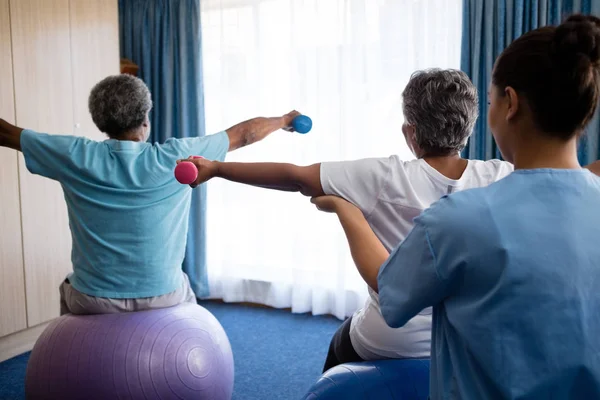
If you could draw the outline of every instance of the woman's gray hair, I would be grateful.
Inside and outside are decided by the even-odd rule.
[[[121,74],[107,77],[95,85],[90,94],[88,104],[89,110],[93,120],[99,130],[105,133],[110,137],[115,139],[122,138],[126,134],[142,126],[152,106],[151,95],[145,83],[140,79],[128,74]]]
[[[478,117],[478,96],[476,88],[464,72],[451,69],[430,69],[414,72],[403,93],[403,109],[406,122],[414,127],[417,145],[427,155],[446,155],[456,153],[464,149]]]

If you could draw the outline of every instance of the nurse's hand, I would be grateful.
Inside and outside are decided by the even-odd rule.
[[[344,199],[340,197],[332,195],[325,195],[311,198],[311,203],[315,204],[318,210],[325,212],[333,213],[337,213],[344,209],[348,209],[355,208],[358,210],[355,206]]]
[[[589,169],[591,172],[599,176],[600,176],[600,161],[596,161],[584,167],[585,168]]]

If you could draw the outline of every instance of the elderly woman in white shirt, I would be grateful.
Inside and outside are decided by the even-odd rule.
[[[403,93],[403,110],[405,122],[401,128],[405,138],[416,159],[404,161],[395,155],[387,157],[338,162],[325,162],[303,167],[290,164],[270,163],[224,163],[198,159],[193,161],[199,169],[198,179],[193,186],[217,176],[232,181],[279,190],[298,191],[308,196],[336,195],[349,201],[361,210],[373,230],[388,251],[397,246],[411,230],[414,218],[444,195],[470,188],[482,187],[501,179],[513,171],[512,164],[498,160],[483,161],[462,159],[460,155],[472,132],[478,116],[478,97],[476,89],[465,73],[455,70],[432,69],[414,73]],[[378,295],[370,289],[370,294],[364,306],[342,324],[332,339],[324,370],[341,363],[365,360],[400,358],[426,358],[430,357],[432,317],[431,307],[424,309],[401,328],[389,328],[381,315]]]

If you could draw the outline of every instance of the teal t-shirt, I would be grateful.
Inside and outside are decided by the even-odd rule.
[[[600,179],[587,170],[517,170],[507,177],[487,187],[460,192],[442,199],[416,219],[414,228],[381,268],[378,281],[381,310],[386,322],[393,327],[401,326],[421,310],[433,305],[431,384],[431,399],[599,399],[600,392]]]
[[[180,286],[182,277],[181,268],[185,252],[192,188],[177,182],[173,175],[177,160],[194,154],[213,160],[224,160],[230,142],[225,132],[203,137],[167,140],[164,144],[111,140],[99,142],[80,137],[65,135],[52,135],[26,130],[21,134],[21,147],[29,171],[57,181],[61,184],[68,209],[69,222],[72,238],[72,255],[73,273],[69,279],[74,288],[90,296],[116,298],[137,298],[157,296],[172,292]]]

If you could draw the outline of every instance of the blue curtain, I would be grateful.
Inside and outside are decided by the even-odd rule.
[[[152,94],[154,106],[151,116],[151,141],[161,143],[170,138],[180,138],[192,136],[203,136],[205,132],[201,47],[200,10],[199,0],[119,0],[119,11],[121,56],[131,60],[139,66],[139,77],[145,81]],[[206,189],[203,185],[193,191],[188,238],[188,244],[183,269],[189,275],[192,287],[198,297],[208,296],[205,249],[206,228],[205,224],[206,206]]]
[[[487,124],[487,103],[486,98],[494,61],[512,41],[528,31],[546,25],[556,25],[563,21],[569,14],[578,13],[600,15],[600,0],[463,0],[463,21],[461,69],[468,74],[479,91],[480,99],[480,117],[467,147],[464,152],[465,157],[484,160],[501,157]],[[584,165],[599,158],[600,150],[598,138],[600,132],[600,120],[598,112],[587,128],[587,134],[580,140],[579,151],[580,162]]]

